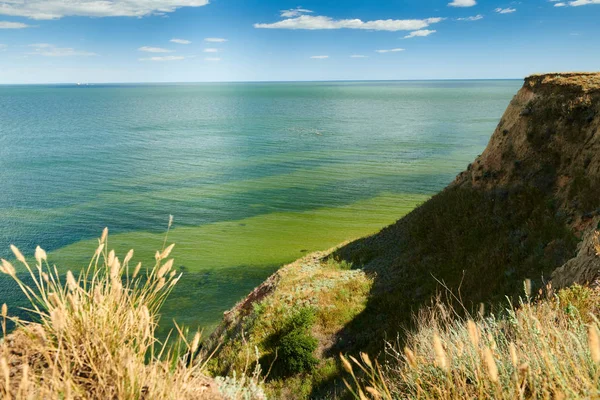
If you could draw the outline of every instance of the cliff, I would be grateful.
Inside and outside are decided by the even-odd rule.
[[[340,389],[336,356],[341,352],[356,354],[362,350],[378,355],[386,339],[403,341],[402,330],[411,328],[414,313],[437,296],[442,296],[465,312],[474,312],[483,302],[489,311],[506,300],[523,295],[523,281],[530,278],[535,291],[546,288],[552,276],[555,286],[594,282],[600,274],[592,234],[600,218],[600,74],[571,74],[536,75],[526,78],[523,87],[512,100],[483,153],[444,190],[403,218],[375,235],[352,242],[337,249],[302,260],[284,268],[230,312],[207,346],[212,349],[215,343],[224,343],[213,362],[213,368],[223,374],[243,366],[243,346],[256,346],[263,369],[276,365],[269,381],[274,394],[288,398],[318,397]],[[277,352],[282,348],[281,338],[289,334],[296,312],[303,307],[309,307],[316,318],[302,328],[302,335],[317,339],[311,367],[294,371],[277,366]],[[317,283],[324,273],[330,278],[324,286]],[[336,307],[344,307],[345,302],[350,305],[342,316]],[[304,282],[302,275],[310,269],[310,278]]]

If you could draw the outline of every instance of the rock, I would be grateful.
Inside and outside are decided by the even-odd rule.
[[[557,289],[564,288],[576,284],[585,285],[596,281],[600,276],[600,258],[596,253],[597,233],[594,229],[590,229],[585,233],[583,241],[579,244],[577,255],[562,266],[556,269],[552,275],[552,286]]]

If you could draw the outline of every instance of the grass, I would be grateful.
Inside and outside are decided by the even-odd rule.
[[[205,362],[194,357],[200,347],[200,332],[188,335],[186,330],[178,327],[169,345],[159,342],[155,336],[160,308],[181,276],[173,269],[174,261],[169,257],[174,245],[166,246],[166,238],[151,267],[143,268],[141,263],[132,266],[133,250],[120,260],[113,250],[108,251],[108,237],[106,229],[88,265],[77,277],[69,270],[66,274],[66,279],[62,280],[57,268],[48,264],[46,253],[38,247],[35,253],[35,264],[32,268],[19,250],[12,245],[14,256],[28,272],[33,283],[30,287],[17,276],[15,266],[3,259],[0,270],[15,280],[30,302],[30,310],[35,316],[33,323],[9,317],[7,304],[2,305],[2,326],[5,336],[0,346],[0,394],[6,399],[118,399],[212,399],[223,398],[219,392],[219,385],[205,375]],[[222,379],[221,384],[230,399],[264,397],[253,379],[240,380]],[[6,336],[6,326],[9,319],[18,327],[13,334]],[[249,390],[239,385],[249,386]]]
[[[224,331],[218,333],[220,347],[208,366],[214,374],[232,374],[234,370],[239,374],[247,368],[247,354],[253,349],[258,349],[258,363],[265,374],[265,389],[270,398],[300,399],[311,398],[320,398],[331,389],[331,385],[340,374],[337,356],[328,350],[338,341],[337,333],[358,314],[364,310],[372,282],[362,271],[352,270],[349,264],[322,260],[323,254],[315,254],[282,268],[275,274],[276,282],[274,290],[255,302],[247,309],[238,306],[226,319]],[[287,354],[296,360],[281,360],[282,354]],[[207,343],[208,350],[216,345]]]
[[[553,294],[551,287],[534,301],[528,293],[515,308],[511,303],[501,314],[476,317],[462,317],[451,308],[438,303],[420,313],[416,323],[417,328],[407,336],[404,346],[397,343],[387,343],[385,361],[380,365],[363,353],[360,358],[342,357],[342,362],[349,375],[349,388],[357,399],[369,398],[390,400],[400,398],[427,399],[491,398],[500,399],[556,399],[597,398],[600,394],[600,322],[598,318],[600,311],[600,290],[576,285]],[[526,283],[526,293],[531,287]],[[596,247],[600,256],[600,246]]]
[[[395,337],[399,329],[411,327],[414,313],[426,305],[445,286],[453,291],[469,311],[475,311],[481,302],[491,305],[499,304],[508,296],[515,301],[522,291],[522,281],[531,279],[535,290],[544,286],[551,273],[575,254],[577,239],[567,225],[552,197],[531,186],[523,186],[489,191],[458,187],[450,188],[437,195],[397,223],[386,228],[376,235],[350,243],[333,253],[332,259],[351,263],[357,268],[362,268],[374,281],[365,310],[346,326],[342,334],[355,339],[345,347],[339,346],[338,350],[344,352],[368,351],[373,355],[383,350],[381,344],[386,338]]]

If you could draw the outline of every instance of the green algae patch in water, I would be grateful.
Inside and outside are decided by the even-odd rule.
[[[200,326],[209,331],[219,322],[224,312],[246,295],[279,267],[311,252],[330,248],[344,241],[368,235],[395,221],[429,198],[423,195],[384,194],[373,198],[337,208],[323,208],[302,212],[272,213],[235,221],[222,222],[195,227],[174,228],[169,234],[168,242],[177,244],[171,254],[175,259],[175,267],[183,273],[183,278],[165,306],[163,318],[167,320],[175,319],[193,328]],[[162,248],[165,234],[141,231],[109,235],[108,246],[116,251],[118,256],[123,257],[130,248],[135,250],[134,261],[149,266],[153,264],[155,251]],[[97,240],[87,240],[67,246],[51,253],[49,259],[63,270],[71,269],[75,271],[87,263],[97,246]]]

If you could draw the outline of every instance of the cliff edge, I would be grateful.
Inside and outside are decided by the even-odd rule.
[[[526,78],[522,88],[511,101],[483,153],[444,190],[395,223],[376,234],[344,245],[332,251],[301,260],[284,268],[229,313],[210,342],[226,344],[216,353],[215,369],[224,374],[244,364],[243,346],[255,346],[264,371],[276,365],[269,384],[275,393],[286,398],[319,398],[341,389],[336,359],[340,352],[355,354],[359,352],[380,353],[386,340],[403,342],[403,329],[411,329],[414,314],[438,295],[461,306],[456,309],[474,313],[483,303],[488,311],[499,305],[505,309],[506,297],[515,299],[523,295],[523,281],[530,278],[534,291],[546,288],[552,277],[554,287],[577,283],[593,283],[600,275],[593,233],[600,219],[600,73],[564,73],[537,75]],[[292,331],[296,338],[314,337],[318,344],[306,370],[277,370],[278,353],[289,342],[281,342]],[[297,311],[308,306],[316,318],[297,332],[288,330],[297,326]],[[311,343],[308,339],[303,342],[308,352]],[[338,309],[348,305],[346,314]]]

